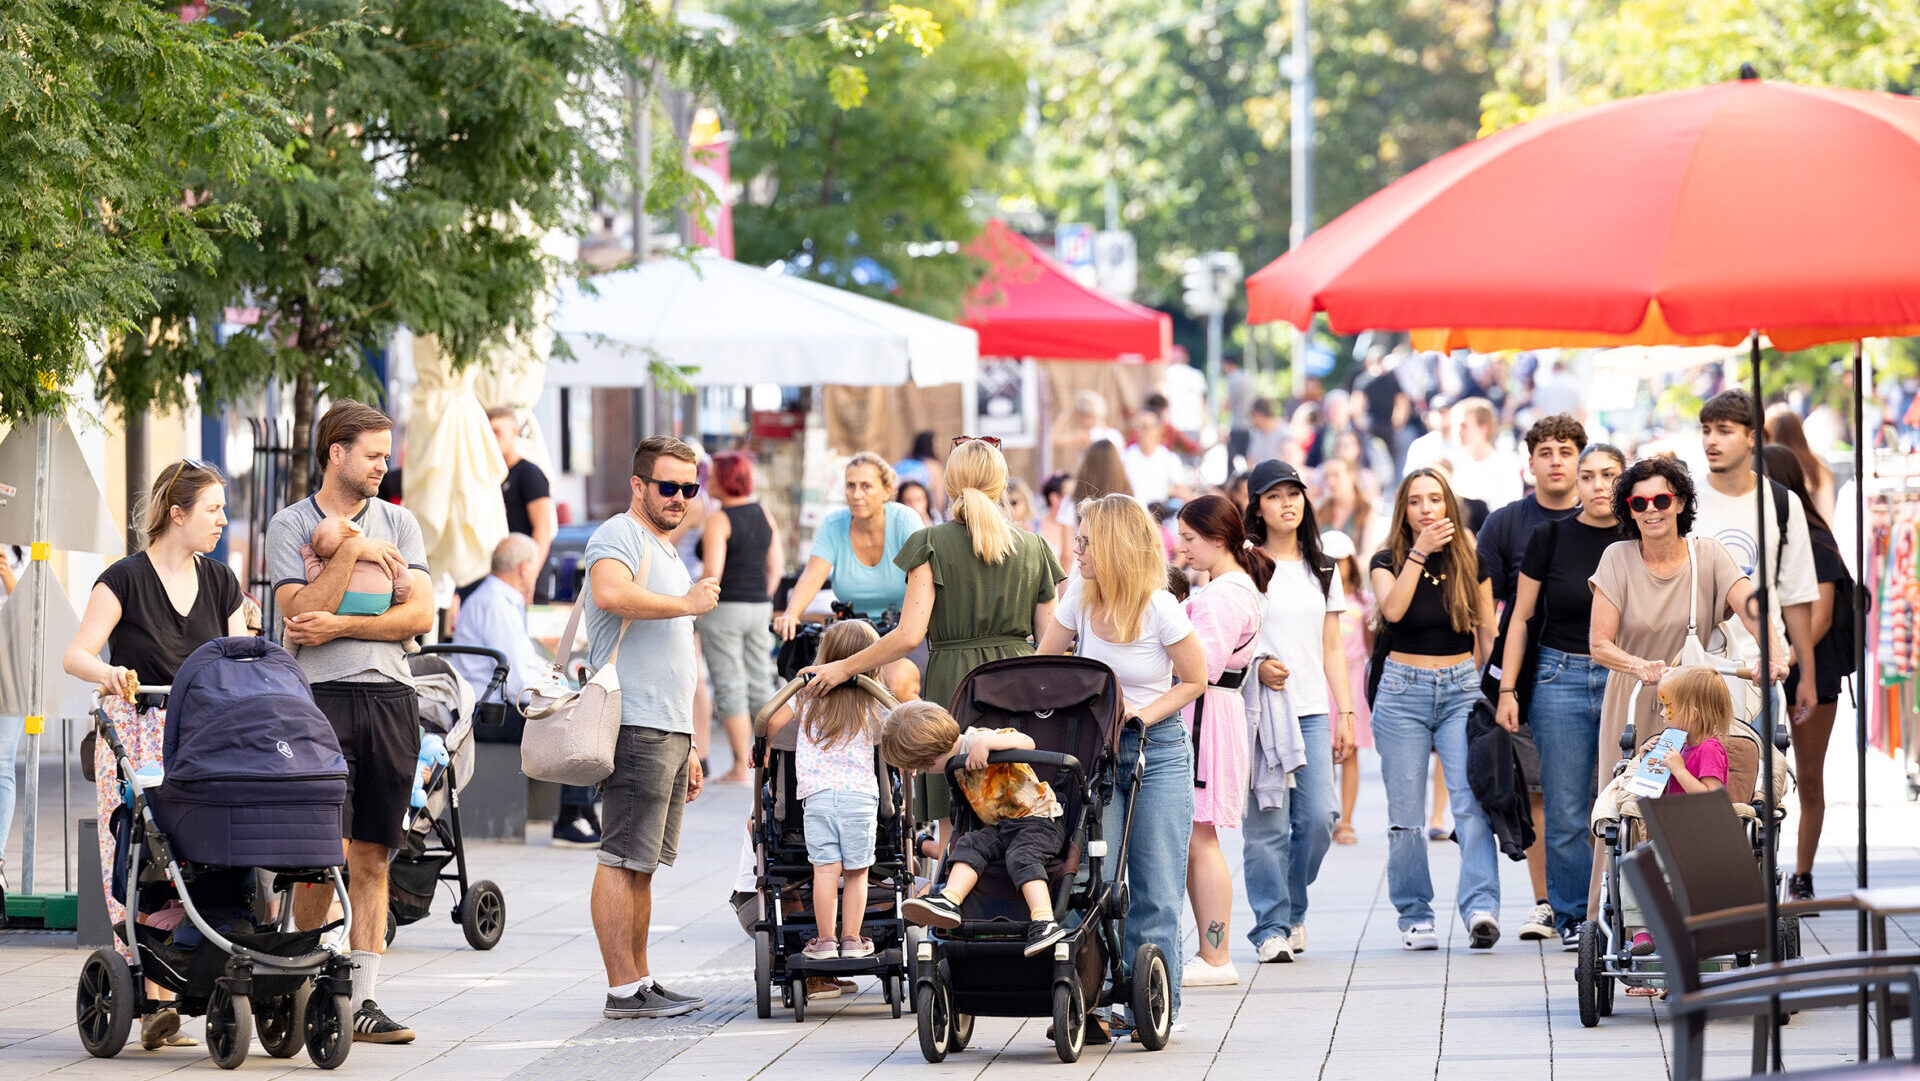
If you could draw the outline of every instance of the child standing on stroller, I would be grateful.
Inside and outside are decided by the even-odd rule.
[[[860,935],[866,906],[868,869],[874,864],[879,792],[874,761],[874,742],[882,719],[879,705],[851,680],[802,706],[795,756],[796,796],[802,803],[804,830],[809,860],[814,870],[813,904],[817,934],[804,948],[803,955],[814,960],[867,957],[875,952],[873,941]],[[877,632],[865,620],[849,619],[832,624],[820,638],[818,662],[830,663],[856,654],[878,640]],[[768,741],[797,715],[791,707],[784,707],[768,721]],[[839,905],[843,873],[846,903]],[[833,935],[838,908],[840,937]],[[879,669],[865,673],[878,681]]]
[[[987,763],[991,751],[1033,749],[1033,738],[1013,729],[959,728],[957,721],[944,709],[929,701],[915,701],[897,707],[888,718],[880,742],[883,756],[895,768],[941,772],[950,758],[961,755],[966,765],[957,777],[980,826],[955,839],[948,850],[948,881],[937,893],[907,900],[902,913],[909,922],[951,931],[960,925],[962,904],[990,864],[1002,860],[1029,908],[1030,922],[1024,954],[1030,957],[1044,953],[1067,934],[1056,921],[1047,881],[1047,862],[1057,854],[1064,839],[1064,810],[1051,788],[1025,763]]]
[[[1724,742],[1732,723],[1733,706],[1730,692],[1723,676],[1704,665],[1680,669],[1663,680],[1658,689],[1659,706],[1668,726],[1688,733],[1683,748],[1668,753],[1664,761],[1671,773],[1664,794],[1699,793],[1726,787],[1729,771],[1729,757]],[[1630,952],[1637,957],[1654,953],[1655,942],[1640,921],[1639,901],[1628,889],[1623,896],[1623,912],[1630,935]],[[1641,745],[1644,755],[1661,733],[1655,733]],[[1650,994],[1649,988],[1629,987],[1628,994]]]

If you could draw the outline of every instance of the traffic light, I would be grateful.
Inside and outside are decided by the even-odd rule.
[[[1216,314],[1223,310],[1224,305],[1208,258],[1194,257],[1185,260],[1183,266],[1183,296],[1185,307],[1193,316],[1202,317]]]

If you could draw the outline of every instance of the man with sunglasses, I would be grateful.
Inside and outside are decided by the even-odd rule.
[[[1702,447],[1709,471],[1706,484],[1698,488],[1692,537],[1708,537],[1721,541],[1742,571],[1754,575],[1763,545],[1767,564],[1766,591],[1769,615],[1775,627],[1783,627],[1794,658],[1803,673],[1791,711],[1796,722],[1815,707],[1813,608],[1819,589],[1806,517],[1798,499],[1783,484],[1767,479],[1765,537],[1755,537],[1760,492],[1759,477],[1753,467],[1760,416],[1748,391],[1735,388],[1717,394],[1701,407]],[[1749,664],[1758,660],[1758,645],[1735,620],[1732,645]]]
[[[630,508],[597,528],[583,553],[588,576],[583,603],[592,665],[614,664],[620,684],[622,724],[611,775],[602,782],[602,836],[590,908],[609,984],[602,1015],[609,1018],[671,1017],[705,1006],[704,999],[668,991],[650,976],[647,952],[654,872],[675,862],[684,807],[701,793],[703,776],[693,742],[693,704],[699,672],[695,653],[694,620],[717,607],[719,579],[693,581],[669,538],[699,491],[696,451],[678,439],[656,435],[641,441],[633,456]]]

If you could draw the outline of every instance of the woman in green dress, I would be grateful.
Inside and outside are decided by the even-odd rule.
[[[1008,468],[995,440],[964,437],[957,439],[946,463],[944,478],[952,519],[912,534],[897,555],[894,563],[908,574],[907,589],[899,624],[879,641],[847,659],[804,669],[799,675],[813,677],[803,694],[818,696],[861,672],[877,668],[908,655],[925,639],[930,651],[921,697],[945,705],[968,672],[988,661],[1034,654],[1032,640],[1051,622],[1057,583],[1067,577],[1044,539],[1010,524],[1005,507]],[[949,805],[944,785],[917,786],[916,807],[921,821],[945,819]]]

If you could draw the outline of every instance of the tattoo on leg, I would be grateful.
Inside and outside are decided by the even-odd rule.
[[[1211,921],[1208,926],[1206,933],[1206,937],[1210,945],[1216,948],[1220,947],[1223,941],[1226,928],[1226,923],[1219,921]]]

